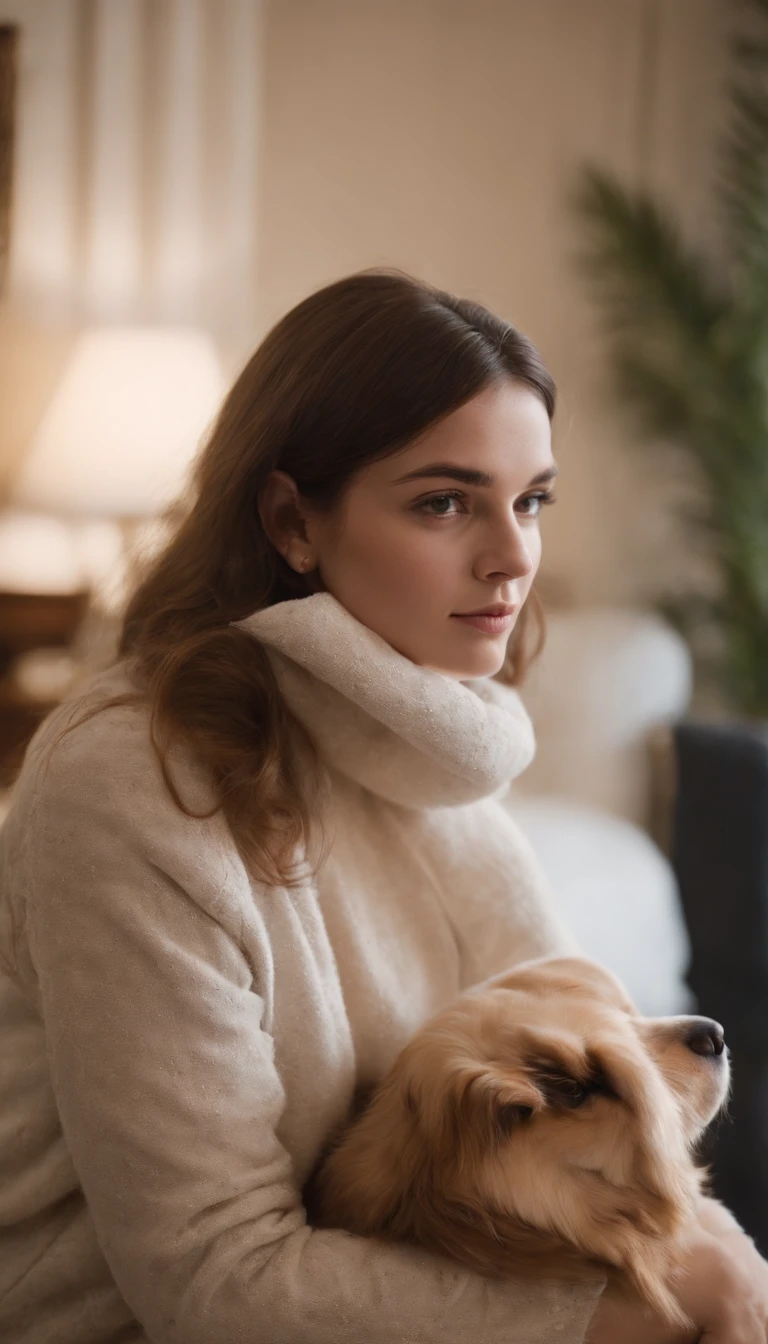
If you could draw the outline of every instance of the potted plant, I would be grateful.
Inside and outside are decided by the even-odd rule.
[[[683,450],[700,485],[700,504],[682,519],[692,545],[703,546],[717,576],[716,592],[659,593],[659,606],[690,642],[698,688],[715,689],[721,716],[715,719],[693,718],[673,727],[677,784],[671,847],[692,947],[689,983],[703,1010],[723,1021],[734,1061],[733,1124],[720,1127],[711,1150],[716,1190],[768,1254],[768,0],[744,0],[746,26],[732,37],[727,126],[719,147],[714,189],[723,242],[715,257],[689,244],[673,211],[647,192],[627,190],[615,176],[589,164],[580,171],[574,201],[585,244],[580,259],[608,325],[611,379],[642,443],[660,453]]]

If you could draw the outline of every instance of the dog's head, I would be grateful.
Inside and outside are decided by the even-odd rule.
[[[678,1234],[692,1218],[703,1176],[692,1160],[693,1145],[728,1096],[729,1068],[720,1027],[700,1017],[643,1018],[611,972],[581,958],[549,958],[525,963],[468,991],[417,1031],[320,1172],[318,1187],[325,1219],[353,1231],[408,1239],[440,1250],[484,1272],[508,1274],[521,1267],[551,1271],[587,1260],[609,1266],[670,1319],[680,1319],[665,1285]]]

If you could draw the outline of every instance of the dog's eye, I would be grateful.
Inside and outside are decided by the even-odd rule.
[[[571,1109],[576,1109],[583,1105],[590,1097],[597,1095],[616,1096],[605,1078],[601,1074],[585,1080],[558,1073],[545,1073],[539,1075],[538,1082],[552,1104]]]
[[[570,1077],[563,1077],[551,1078],[547,1080],[547,1090],[552,1098],[560,1104],[573,1109],[580,1107],[593,1093],[595,1089],[589,1084]]]
[[[601,1068],[597,1065],[593,1068],[588,1077],[575,1077],[564,1072],[551,1061],[531,1061],[531,1070],[538,1086],[553,1106],[568,1109],[577,1109],[594,1096],[616,1097],[616,1093]]]

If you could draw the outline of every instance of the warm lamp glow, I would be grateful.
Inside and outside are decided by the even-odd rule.
[[[22,464],[13,488],[13,502],[23,507],[84,517],[143,518],[162,512],[179,493],[203,433],[215,414],[224,391],[223,375],[211,339],[193,328],[129,328],[105,327],[88,330],[79,337],[67,368]]]
[[[47,516],[5,510],[0,513],[0,591],[5,593],[64,594],[77,592],[82,586],[82,573],[76,549],[76,538],[72,527],[61,520]]]

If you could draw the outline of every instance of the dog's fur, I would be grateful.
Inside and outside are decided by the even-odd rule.
[[[328,1146],[303,1194],[313,1224],[420,1244],[490,1276],[513,1274],[578,1277],[587,1263],[604,1267],[619,1290],[637,1294],[673,1324],[688,1325],[671,1293],[681,1236],[695,1216],[705,1174],[693,1161],[694,1144],[729,1092],[727,1053],[702,1057],[684,1043],[697,1018],[646,1019],[640,1015],[614,975],[582,958],[547,958],[528,962],[476,986],[426,1023],[403,1049],[386,1077],[374,1088],[362,1112]]]

